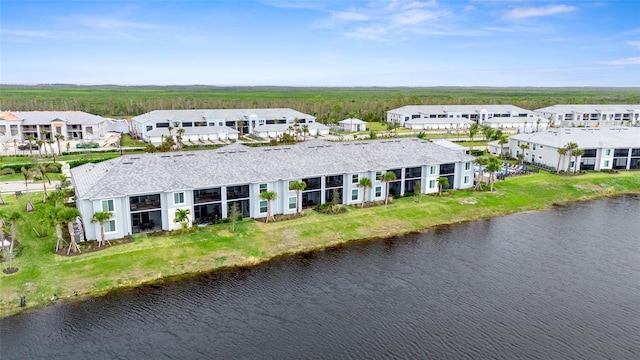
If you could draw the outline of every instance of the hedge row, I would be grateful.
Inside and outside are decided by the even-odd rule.
[[[7,170],[4,169],[12,169],[16,173],[20,173],[23,166],[28,169],[32,167],[32,164],[8,164],[0,166],[0,171],[4,173],[11,173]],[[58,163],[44,163],[48,172],[55,173],[61,173],[62,164]]]

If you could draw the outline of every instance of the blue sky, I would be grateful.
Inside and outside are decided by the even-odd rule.
[[[640,1],[531,1],[517,0],[417,1],[413,0],[321,1],[270,0],[256,1],[20,1],[0,0],[0,83],[60,83],[141,85],[201,84],[214,85],[353,86],[640,86]]]

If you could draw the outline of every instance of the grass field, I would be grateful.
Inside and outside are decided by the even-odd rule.
[[[36,203],[36,211],[27,215],[18,230],[18,239],[22,244],[20,255],[13,262],[20,271],[11,275],[0,274],[0,307],[4,316],[19,311],[19,296],[26,296],[28,309],[43,306],[54,293],[63,299],[78,293],[80,297],[98,295],[115,288],[128,287],[177,275],[207,271],[223,267],[252,265],[279,255],[309,251],[337,245],[351,240],[390,236],[417,231],[437,225],[487,218],[516,212],[543,209],[558,203],[591,199],[625,193],[640,193],[640,172],[624,172],[617,174],[595,173],[571,177],[565,177],[543,172],[534,175],[510,178],[496,184],[496,192],[451,191],[444,196],[423,196],[418,204],[412,197],[396,199],[392,205],[366,208],[348,207],[346,214],[328,215],[307,211],[305,216],[298,219],[267,224],[249,219],[242,221],[236,233],[232,233],[228,224],[201,227],[196,233],[161,237],[154,237],[143,234],[134,236],[134,242],[110,247],[102,251],[67,257],[54,254],[55,236],[52,227],[44,226],[47,237],[39,238],[34,234],[49,204]],[[23,209],[25,200],[23,196],[18,204],[14,198],[4,200],[8,202],[2,210]],[[35,193],[31,199],[40,199]]]

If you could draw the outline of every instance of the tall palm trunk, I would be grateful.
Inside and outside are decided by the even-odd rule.
[[[57,239],[57,241],[55,250],[56,252],[63,248],[63,243],[67,244],[66,243],[64,240],[63,235],[62,228],[61,224],[56,224],[55,227]]]
[[[81,254],[81,251],[76,241],[72,222],[68,222],[67,225],[68,230],[70,235],[70,244],[67,253],[68,256],[73,248],[73,250],[74,254],[76,252],[80,252]]]

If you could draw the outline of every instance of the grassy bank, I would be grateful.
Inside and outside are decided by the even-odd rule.
[[[340,215],[325,215],[310,211],[300,219],[266,224],[252,220],[242,221],[236,233],[231,233],[229,225],[207,226],[192,234],[161,237],[137,235],[131,243],[111,247],[101,251],[68,257],[52,254],[56,239],[52,228],[46,238],[37,238],[32,228],[48,205],[36,204],[37,211],[26,215],[26,222],[18,229],[18,240],[25,246],[14,263],[20,270],[11,276],[0,273],[0,305],[3,316],[19,311],[19,296],[26,296],[28,309],[47,304],[53,293],[60,298],[72,297],[76,291],[80,297],[105,293],[111,289],[132,286],[170,276],[211,270],[216,268],[257,264],[275,256],[319,249],[357,239],[392,236],[421,230],[435,225],[461,222],[525,211],[543,209],[557,203],[585,200],[627,193],[640,193],[640,172],[628,172],[613,174],[596,173],[572,177],[562,177],[542,172],[534,175],[510,178],[497,184],[495,192],[454,191],[444,196],[423,196],[418,204],[410,197],[395,200],[394,204],[362,209],[350,207],[348,212]],[[25,205],[23,196],[20,203],[7,199],[5,210]]]

